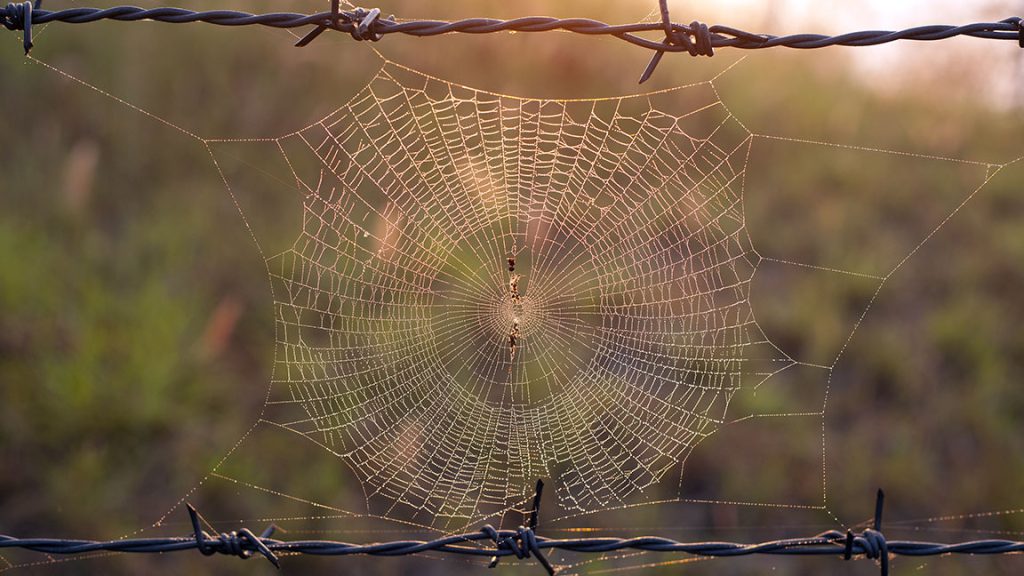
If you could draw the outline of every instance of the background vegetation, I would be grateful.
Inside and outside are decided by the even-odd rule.
[[[332,34],[299,51],[286,31],[104,22],[87,26],[54,25],[36,30],[36,58],[92,85],[88,87],[21,55],[17,35],[0,35],[0,151],[4,159],[0,174],[0,534],[94,537],[188,532],[181,509],[153,528],[182,498],[193,499],[220,530],[293,515],[303,519],[279,522],[289,537],[329,537],[359,541],[410,535],[392,525],[338,520],[322,508],[207,475],[256,421],[264,403],[274,347],[273,314],[264,265],[204,146],[157,119],[206,137],[278,136],[325,115],[362,87],[382,63],[372,52],[446,79],[510,94],[546,97],[590,97],[636,93],[635,79],[650,55],[613,41],[560,34],[386,40],[370,47]],[[881,286],[876,276],[885,276],[986,180],[992,168],[773,140],[755,142],[747,180],[747,217],[754,244],[764,256],[863,273],[858,277],[766,261],[754,286],[754,307],[767,336],[792,356],[827,366],[844,350],[833,372],[805,367],[736,400],[739,411],[819,410],[828,385],[826,418],[761,419],[726,430],[688,459],[683,489],[687,498],[823,505],[831,511],[679,504],[630,510],[549,527],[554,531],[593,524],[686,538],[752,539],[808,533],[867,518],[878,485],[889,492],[889,536],[946,539],[992,536],[1024,537],[1024,512],[966,518],[964,514],[1024,509],[1018,482],[1024,475],[1024,266],[1024,170],[1019,162],[1003,169]],[[717,83],[724,101],[752,132],[1003,164],[1024,156],[1021,103],[1004,81],[1019,57],[1016,46],[967,40],[891,49],[753,53]],[[317,502],[359,502],[363,494],[333,460],[309,460],[291,440],[255,434],[224,468],[232,477]],[[536,13],[629,22],[648,15],[654,3],[395,2],[381,7],[407,18],[508,17]],[[21,568],[32,573],[248,573],[268,566],[190,554],[167,557],[118,557]],[[871,573],[870,563],[757,559],[642,568],[648,571],[806,574],[850,568],[850,573]],[[285,572],[473,572],[482,566],[423,560],[287,560]],[[743,55],[724,50],[711,61],[666,57],[648,90],[710,79]],[[895,573],[1019,573],[1020,558],[898,560]],[[311,11],[326,3],[224,1],[216,6]],[[289,198],[270,195],[245,210],[267,220],[287,211]],[[39,555],[4,552],[0,568],[45,560]],[[977,19],[1011,14],[1009,2],[978,6]],[[739,15],[701,11],[700,18],[756,26]],[[595,572],[621,565],[605,562],[579,566]],[[944,20],[942,12],[921,16],[920,23]],[[821,440],[823,423],[827,442],[823,478]],[[101,90],[153,114],[140,114]],[[846,27],[821,14],[826,29]],[[536,566],[509,567],[501,570],[534,573]],[[868,303],[871,309],[847,344]],[[910,521],[949,515],[949,521]]]

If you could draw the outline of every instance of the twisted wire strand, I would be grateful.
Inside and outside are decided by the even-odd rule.
[[[847,534],[833,530],[807,538],[784,539],[750,544],[726,542],[681,542],[666,538],[650,536],[627,538],[614,537],[555,539],[536,535],[532,528],[521,527],[517,530],[498,530],[486,525],[480,531],[448,536],[428,541],[408,540],[363,544],[324,540],[283,541],[266,536],[255,536],[247,529],[212,537],[203,532],[197,537],[150,538],[104,541],[39,538],[18,538],[0,534],[0,548],[20,548],[48,554],[68,555],[104,551],[132,553],[156,553],[198,550],[208,555],[217,553],[245,557],[261,554],[274,561],[276,551],[325,556],[367,555],[376,556],[400,556],[418,554],[428,551],[482,557],[508,557],[530,558],[530,552],[553,549],[579,553],[606,553],[627,550],[676,553],[716,557],[733,557],[759,554],[845,557]],[[850,556],[879,559],[886,548],[887,555],[930,556],[949,554],[993,555],[1024,552],[1024,542],[998,539],[948,543],[895,540],[886,541],[880,532],[870,529],[852,538]],[[470,546],[478,542],[490,542],[492,546]]]
[[[931,41],[963,36],[1003,40],[1020,40],[1020,17],[1013,17],[997,22],[960,25],[928,25],[896,31],[877,30],[852,32],[835,36],[816,34],[802,34],[779,36],[753,33],[717,24],[709,27],[712,48],[728,47],[754,49],[782,46],[793,48],[810,49],[836,45],[847,46],[869,46],[901,40]],[[260,25],[279,28],[291,28],[316,25],[350,34],[362,19],[357,12],[341,12],[342,18],[335,25],[330,11],[313,14],[283,13],[255,14],[228,10],[198,11],[169,7],[147,9],[130,6],[106,8],[75,8],[57,11],[35,9],[33,23],[60,22],[79,24],[106,20],[130,21],[149,20],[170,23],[202,22],[225,26]],[[376,19],[372,26],[373,32],[380,35],[399,33],[421,37],[455,33],[480,34],[509,31],[520,32],[544,32],[558,30],[588,35],[611,35],[652,50],[671,52],[687,52],[686,46],[666,45],[661,42],[635,36],[637,32],[664,31],[663,23],[653,22],[614,25],[591,19],[532,16],[505,20],[489,18],[472,18],[453,21],[422,20],[401,22],[384,19]],[[673,32],[693,35],[694,29],[689,25],[671,23]]]
[[[213,536],[202,530],[198,512],[190,504],[186,506],[194,532],[190,537],[143,538],[106,541],[44,538],[19,538],[0,534],[0,549],[17,548],[53,555],[72,555],[96,552],[157,553],[197,550],[205,556],[223,554],[247,559],[259,554],[280,569],[277,553],[302,554],[320,556],[403,556],[431,552],[466,556],[491,557],[490,568],[495,567],[500,558],[514,556],[519,559],[534,559],[552,576],[557,572],[545,555],[544,550],[559,550],[577,553],[601,554],[629,550],[647,552],[678,553],[708,557],[733,557],[753,555],[834,556],[846,559],[863,558],[878,561],[882,576],[888,576],[891,556],[987,555],[1024,553],[1024,542],[1001,539],[988,539],[951,543],[905,540],[887,540],[881,530],[884,493],[878,490],[873,525],[861,532],[829,530],[807,538],[789,538],[749,544],[729,542],[682,542],[663,537],[647,536],[629,538],[600,537],[556,539],[536,535],[543,482],[538,480],[533,506],[527,525],[514,530],[499,530],[487,524],[478,531],[445,536],[432,540],[403,540],[362,544],[325,540],[303,540],[287,541],[271,538],[276,528],[272,524],[258,536],[246,528]]]
[[[103,20],[132,21],[148,20],[169,23],[204,23],[226,26],[259,25],[278,28],[318,27],[297,45],[305,45],[321,32],[328,29],[350,34],[356,40],[378,40],[389,33],[423,37],[455,33],[482,34],[501,32],[535,32],[562,31],[586,35],[608,35],[657,53],[678,52],[711,56],[716,48],[760,49],[778,47],[813,49],[831,46],[871,46],[903,40],[933,41],[962,36],[998,40],[1014,40],[1024,48],[1021,17],[1012,17],[996,22],[955,25],[927,25],[895,31],[879,30],[857,31],[833,36],[818,34],[799,34],[780,36],[753,33],[724,25],[708,26],[696,21],[688,25],[670,22],[666,10],[662,11],[662,21],[614,25],[587,18],[522,17],[513,19],[471,18],[454,21],[420,20],[399,22],[391,18],[380,18],[380,9],[339,11],[334,3],[331,10],[312,14],[282,12],[257,14],[227,10],[195,11],[174,7],[145,9],[133,6],[122,6],[103,9],[82,7],[55,11],[41,9],[36,2],[10,3],[0,14],[0,23],[12,30],[23,30],[29,38],[31,25],[58,22],[81,24]],[[637,34],[658,31],[665,32],[665,39],[659,42]],[[26,51],[32,47],[30,39],[25,42]]]

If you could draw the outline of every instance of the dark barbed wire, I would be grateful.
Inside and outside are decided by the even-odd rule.
[[[424,37],[455,33],[482,34],[501,32],[535,32],[562,31],[586,35],[607,35],[656,52],[641,81],[649,77],[665,52],[712,56],[716,48],[760,49],[778,47],[813,49],[831,46],[871,46],[903,40],[933,41],[962,36],[999,40],[1014,40],[1024,48],[1021,17],[1012,17],[996,22],[955,25],[927,25],[895,31],[879,30],[857,31],[838,35],[802,34],[780,36],[753,33],[724,25],[709,26],[695,21],[688,25],[675,23],[670,20],[665,0],[660,0],[662,21],[614,25],[588,18],[523,17],[514,19],[472,18],[453,21],[429,20],[397,21],[392,17],[382,19],[380,9],[341,11],[334,0],[330,11],[308,14],[282,12],[258,14],[228,10],[194,11],[178,7],[145,8],[122,6],[102,9],[81,7],[56,11],[42,10],[38,0],[9,4],[0,13],[0,21],[7,29],[24,31],[24,45],[26,52],[32,48],[31,25],[59,22],[82,24],[103,20],[132,21],[148,20],[169,23],[205,23],[223,26],[259,25],[277,28],[317,27],[296,45],[305,46],[326,29],[346,33],[356,40],[376,41],[389,34],[401,34]],[[637,35],[657,31],[665,32],[665,40],[657,41]]]
[[[708,557],[733,557],[753,555],[814,556],[834,556],[846,559],[865,558],[879,561],[882,576],[888,576],[890,556],[991,555],[1024,552],[1024,542],[1001,539],[976,540],[954,543],[886,539],[881,530],[883,494],[879,489],[873,526],[860,532],[831,530],[806,538],[789,538],[749,544],[728,542],[681,542],[667,538],[651,536],[629,538],[599,537],[557,539],[536,535],[537,517],[543,483],[539,482],[529,523],[514,530],[499,530],[487,524],[478,531],[446,536],[432,540],[403,540],[362,544],[325,540],[305,540],[285,541],[272,538],[275,526],[271,525],[258,537],[247,528],[212,536],[201,529],[199,515],[191,505],[186,505],[195,534],[188,537],[147,538],[104,541],[43,538],[17,538],[0,534],[0,548],[19,548],[48,554],[69,555],[97,552],[158,553],[197,550],[206,555],[222,554],[246,558],[260,554],[279,568],[278,553],[324,556],[401,556],[432,552],[478,557],[492,557],[491,568],[500,558],[514,556],[520,559],[536,559],[552,575],[556,572],[542,551],[549,550],[596,554],[631,550],[647,552],[680,553]]]

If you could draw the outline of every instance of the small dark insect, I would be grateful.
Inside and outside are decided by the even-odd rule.
[[[520,276],[513,274],[510,278],[509,283],[509,287],[510,297],[513,303],[519,304],[520,298],[519,290],[518,285]]]
[[[518,341],[520,332],[518,319],[514,319],[509,332],[509,338],[510,364],[508,370],[510,374],[512,370],[512,363],[514,363],[518,345]]]
[[[508,260],[508,268],[509,272],[514,272],[515,270],[515,258],[513,257],[509,257]]]

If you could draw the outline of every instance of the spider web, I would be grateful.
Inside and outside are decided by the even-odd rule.
[[[763,337],[749,303],[749,284],[759,259],[744,228],[741,179],[752,139],[703,85],[691,96],[671,95],[685,105],[681,111],[660,111],[650,97],[584,101],[527,100],[469,90],[388,64],[366,89],[329,117],[277,141],[291,166],[309,166],[305,173],[295,172],[296,186],[305,191],[303,231],[290,250],[269,260],[275,284],[279,352],[271,403],[300,406],[302,418],[277,422],[317,440],[349,464],[364,483],[372,508],[391,514],[401,507],[428,523],[490,515],[520,500],[535,478],[552,478],[566,510],[587,511],[621,504],[680,465],[693,447],[723,422],[732,393],[766,374],[750,368],[750,360],[788,360]]]
[[[450,534],[523,507],[537,478],[549,479],[557,494],[557,516],[552,523],[574,531],[594,513],[685,502],[809,510],[837,519],[825,502],[824,414],[833,370],[887,280],[1005,166],[754,133],[741,123],[721,100],[714,80],[638,96],[573,100],[528,99],[470,89],[386,61],[372,82],[335,112],[296,132],[278,138],[239,141],[203,138],[154,116],[204,143],[233,195],[240,187],[223,167],[236,141],[277,149],[302,199],[302,219],[289,249],[265,258],[273,284],[277,347],[274,374],[260,424],[293,432],[354,473],[363,488],[366,508],[342,509],[230,476],[229,466],[215,468],[210,477],[332,510],[345,518],[384,519]],[[887,237],[885,258],[864,267],[833,267],[765,255],[755,244],[746,221],[747,173],[768,144],[878,154],[898,160],[972,171],[967,193],[929,213],[919,241],[901,248]],[[705,440],[744,420],[758,418],[810,423],[810,439],[821,476],[820,501],[778,501],[688,500],[686,465]],[[756,275],[771,278],[770,265],[822,272],[869,287],[852,324],[820,360],[771,340],[756,316],[751,287]],[[815,372],[816,394],[808,403],[775,409],[735,408],[736,400],[801,369]],[[593,559],[561,564],[585,571]],[[925,518],[924,523],[976,515]]]

